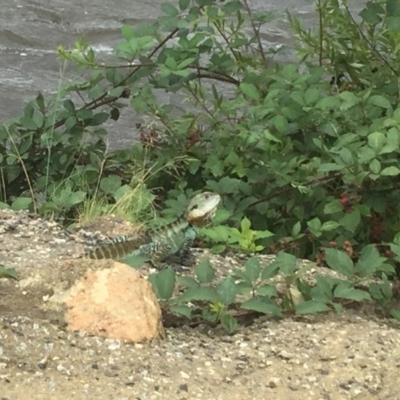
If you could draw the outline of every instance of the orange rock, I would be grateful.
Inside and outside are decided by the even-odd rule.
[[[68,295],[64,300],[67,307],[65,318],[69,331],[84,331],[89,334],[117,339],[127,340],[136,343],[164,337],[165,333],[161,320],[162,314],[156,297],[150,283],[141,277],[136,270],[124,264],[113,262],[112,267],[94,271],[88,269],[83,278],[76,282],[71,288]]]

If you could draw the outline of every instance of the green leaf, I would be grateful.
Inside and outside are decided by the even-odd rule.
[[[360,301],[367,300],[371,300],[371,298],[368,292],[362,290],[356,289],[349,284],[351,283],[345,282],[341,282],[336,288],[334,291],[334,297],[339,298],[343,298],[360,302]]]
[[[239,282],[236,282],[236,286],[237,292],[238,295],[243,294],[247,294],[253,291],[253,287],[250,283],[242,281]]]
[[[128,42],[136,36],[135,33],[134,29],[131,26],[127,25],[122,25],[121,29],[121,33],[125,40]]]
[[[385,135],[381,132],[376,131],[368,135],[368,142],[369,146],[377,152],[382,148],[386,141],[386,139]]]
[[[384,11],[381,5],[376,3],[370,2],[365,3],[367,4],[359,14],[363,20],[369,24],[374,25],[379,24],[382,20],[382,19],[379,14],[384,14]]]
[[[236,285],[232,276],[227,276],[218,284],[217,288],[216,288],[219,300],[225,305],[229,305],[234,302],[237,292]]]
[[[179,10],[175,7],[172,5],[168,3],[165,3],[161,4],[161,10],[168,16],[176,16],[179,14]]]
[[[334,270],[348,277],[354,277],[354,267],[353,262],[347,254],[342,251],[335,249],[329,248],[325,248],[325,252],[326,260],[327,264]]]
[[[27,210],[32,203],[32,198],[28,197],[20,197],[13,201],[11,207],[14,211]]]
[[[291,233],[292,237],[296,238],[299,233],[300,233],[301,229],[301,223],[299,220],[293,227]]]
[[[299,304],[295,307],[295,312],[297,315],[310,314],[314,314],[314,313],[330,311],[331,310],[329,306],[328,306],[323,302],[314,300],[310,300]]]
[[[176,306],[171,306],[170,308],[171,312],[177,315],[182,315],[190,319],[191,317],[191,309],[189,306],[183,305],[178,305]]]
[[[255,257],[252,257],[246,261],[245,266],[246,275],[249,280],[251,283],[255,283],[258,279],[259,278],[261,269],[259,260]]]
[[[202,287],[195,288],[189,288],[176,298],[181,302],[204,301],[214,303],[218,301],[218,296],[216,291],[214,288]]]
[[[6,268],[5,266],[1,265],[0,266],[0,279],[3,278],[18,280],[18,276],[16,270],[13,268]]]
[[[246,218],[243,218],[240,224],[241,226],[242,233],[245,233],[250,231],[251,223],[249,219],[245,217]]]
[[[391,104],[388,99],[380,95],[374,95],[370,97],[369,97],[367,101],[370,105],[371,104],[387,109],[391,107]]]
[[[241,304],[241,308],[244,309],[258,312],[269,315],[282,316],[282,313],[280,307],[274,302],[268,302],[258,297],[253,298],[246,301]]]
[[[289,125],[286,117],[282,115],[278,115],[273,119],[273,123],[275,127],[278,131],[279,133],[284,134],[288,129]]]
[[[211,248],[212,255],[213,254],[219,254],[224,252],[227,248],[225,245],[221,244],[217,245],[216,245]]]
[[[335,221],[326,221],[328,222],[324,222],[321,227],[321,231],[326,232],[328,232],[336,229],[341,225]]]
[[[323,110],[328,109],[335,109],[339,108],[341,101],[338,97],[334,96],[328,96],[324,97],[320,100],[317,103],[315,107]]]
[[[222,315],[220,321],[221,321],[221,325],[230,333],[231,333],[235,332],[238,328],[238,324],[236,320],[232,315],[226,313]]]
[[[176,278],[176,282],[179,284],[189,288],[194,288],[199,287],[199,283],[193,278],[188,276],[177,275]]]
[[[122,185],[114,192],[112,194],[115,200],[118,201],[120,200],[130,192],[131,192],[131,187],[128,185]]]
[[[321,235],[321,229],[322,225],[320,220],[318,219],[320,218],[315,218],[310,221],[307,222],[307,226],[308,226],[312,234],[318,237],[319,236]]]
[[[394,166],[390,166],[390,167],[385,168],[381,171],[380,175],[383,176],[395,176],[399,175],[400,171],[400,170],[398,167]]]
[[[362,101],[362,99],[354,94],[353,92],[345,91],[339,94],[339,96],[343,99],[343,102],[341,106],[340,105],[340,110],[344,111],[349,109],[358,104]]]
[[[130,254],[132,255],[128,255],[120,261],[128,265],[133,268],[137,269],[143,266],[144,263],[149,261],[151,257],[145,256],[134,255]]]
[[[266,140],[269,141],[276,143],[282,144],[282,141],[270,132],[271,131],[267,129],[263,131],[263,135]]]
[[[333,296],[332,292],[333,286],[337,283],[337,279],[333,279],[329,277],[323,276],[316,276],[316,282],[315,286],[311,288],[310,293],[312,300],[314,300],[326,303],[331,301]]]
[[[345,165],[341,165],[333,163],[323,163],[320,165],[319,172],[324,172],[339,171],[343,169]]]
[[[399,323],[400,321],[400,310],[397,310],[393,309],[389,311],[391,312],[390,313],[394,319],[395,318]]]
[[[80,109],[76,114],[77,117],[83,120],[88,120],[92,118],[93,118],[93,111],[90,109]]]
[[[262,272],[261,276],[263,280],[267,280],[275,276],[279,273],[279,269],[280,265],[275,260],[264,268],[262,271]]]
[[[43,93],[39,93],[37,97],[36,98],[36,105],[37,103],[39,110],[42,112],[40,113],[44,113],[46,109],[44,98],[42,94]]]
[[[346,213],[339,221],[340,224],[347,230],[354,233],[359,225],[361,221],[361,217],[360,212],[356,209],[352,209],[354,210],[350,213]]]
[[[122,186],[122,181],[120,177],[116,175],[112,175],[101,179],[100,183],[100,187],[105,193],[112,194],[116,193],[119,188],[120,190],[121,184]]]
[[[235,279],[240,280],[251,286],[249,287],[252,287],[251,283],[252,283],[248,276],[246,272],[241,269],[233,269],[233,275]]]
[[[120,112],[118,108],[113,108],[110,113],[110,118],[115,121],[117,121],[120,117]]]
[[[297,268],[297,260],[295,256],[291,254],[290,254],[280,251],[273,262],[268,268],[275,268],[276,264],[280,272],[286,275],[289,275],[293,273]],[[262,275],[265,280],[264,275],[265,270],[264,270]],[[273,265],[273,267],[270,266]]]
[[[110,116],[110,114],[106,112],[101,112],[94,115],[93,120],[92,126],[97,126],[102,124],[107,121]]]
[[[387,275],[383,275],[383,282],[380,286],[382,293],[384,296],[388,301],[392,300],[393,296],[392,286],[391,285],[386,276]]]
[[[315,88],[308,88],[305,92],[304,96],[304,100],[307,105],[309,106],[313,105],[318,101],[321,96],[321,91]]]
[[[278,296],[277,295],[277,291],[275,286],[274,285],[266,284],[257,288],[256,291],[259,296],[274,297]]]
[[[204,258],[197,266],[196,266],[194,271],[196,277],[199,282],[205,284],[209,283],[214,279],[215,273],[215,272],[210,263],[209,259]]]
[[[339,200],[334,200],[329,203],[326,204],[324,208],[324,214],[332,214],[343,211],[343,207]]]
[[[72,114],[75,114],[75,106],[73,102],[70,100],[68,99],[64,101],[63,105],[66,110]]]
[[[369,165],[370,170],[375,174],[379,174],[379,173],[381,170],[381,164],[377,159],[373,159]]]
[[[185,11],[188,7],[190,3],[190,0],[179,0],[179,8],[181,11]]]
[[[370,275],[372,275],[377,272],[386,259],[380,255],[376,248],[372,245],[366,245],[362,250],[356,265],[356,271],[363,277]]]
[[[78,192],[73,192],[69,194],[69,195],[65,200],[64,204],[62,205],[66,208],[70,208],[76,205],[81,203],[85,200],[86,196],[86,192],[80,191],[76,191]]]
[[[43,115],[36,110],[35,109],[32,118],[32,120],[36,126],[36,128],[41,128],[43,125],[44,119]]]
[[[211,228],[204,228],[201,230],[202,234],[203,234],[210,238],[212,241],[217,242],[227,242],[229,237],[230,231],[230,227],[229,227],[221,225]]]
[[[250,83],[248,83],[242,82],[239,87],[242,93],[249,98],[253,100],[259,101],[260,99],[260,95],[255,85]]]
[[[236,282],[237,293],[238,295],[243,294],[247,294],[253,291],[253,287],[250,283],[241,281],[237,283]]]
[[[155,292],[158,299],[167,300],[171,298],[175,287],[175,271],[171,268],[167,268],[155,274],[151,274],[148,279],[153,286]]]

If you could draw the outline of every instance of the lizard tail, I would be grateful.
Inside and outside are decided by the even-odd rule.
[[[120,236],[115,238],[109,243],[96,248],[87,253],[87,256],[92,259],[114,259],[116,260],[121,259],[130,254],[139,248],[142,244],[146,242],[145,238],[138,236],[130,237],[132,236]]]

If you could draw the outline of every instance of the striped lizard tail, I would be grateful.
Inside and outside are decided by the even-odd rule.
[[[117,260],[122,258],[138,249],[141,245],[145,243],[147,240],[146,236],[140,235],[142,236],[136,235],[138,236],[120,236],[113,239],[108,243],[92,250],[85,255],[92,259],[113,259]]]

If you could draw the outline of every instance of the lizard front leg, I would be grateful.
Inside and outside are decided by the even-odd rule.
[[[179,252],[180,262],[183,266],[190,266],[191,262],[191,257],[192,255],[191,248],[197,235],[198,231],[198,229],[194,227],[190,227],[186,232],[184,241]]]
[[[141,246],[140,245],[139,250],[140,256],[148,258],[150,264],[155,268],[159,270],[166,269],[164,268],[168,267],[161,262],[167,257],[171,250],[171,246],[167,243],[156,242],[152,242]]]

